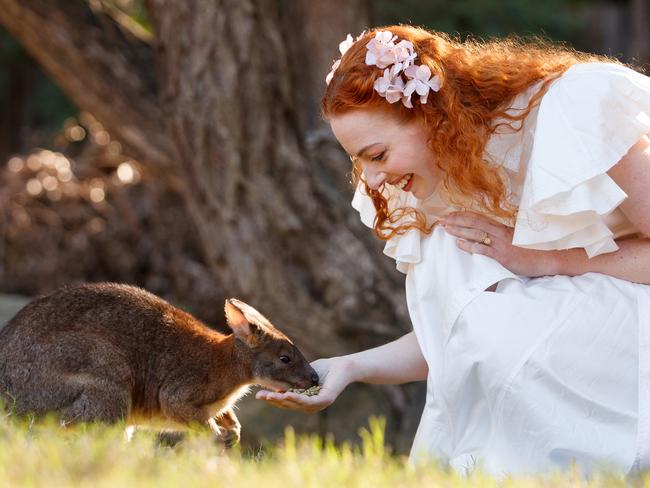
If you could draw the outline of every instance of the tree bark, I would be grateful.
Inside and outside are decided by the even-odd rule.
[[[97,8],[91,8],[91,4],[78,0],[65,1],[31,0],[1,0],[0,5],[0,22],[42,66],[47,73],[61,88],[75,105],[90,112],[139,159],[154,162],[158,168],[172,169],[173,148],[165,136],[165,127],[160,106],[157,100],[157,82],[153,70],[154,61],[151,46],[125,32],[112,18]]]
[[[285,33],[287,54],[293,62],[289,63],[292,85],[297,88],[294,93],[294,107],[298,109],[298,114],[303,132],[321,129],[323,123],[319,113],[319,100],[325,85],[324,78],[329,71],[334,60],[340,56],[338,45],[349,32],[355,36],[368,27],[371,14],[371,6],[368,0],[351,2],[338,0],[333,2],[329,1],[288,0],[280,4],[281,27]]]
[[[350,192],[341,193],[330,178],[345,181],[348,163],[338,154],[339,175],[328,175],[303,141],[295,96],[303,89],[289,75],[296,66],[310,66],[309,58],[296,59],[288,47],[278,2],[245,0],[216,2],[153,0],[148,5],[155,25],[161,96],[171,139],[178,151],[178,159],[189,188],[188,205],[198,227],[208,261],[216,276],[231,289],[269,313],[287,332],[316,354],[341,353],[341,341],[361,335],[376,342],[395,336],[407,323],[399,281],[367,230],[362,229],[349,208]],[[322,58],[315,57],[314,65],[323,65]]]

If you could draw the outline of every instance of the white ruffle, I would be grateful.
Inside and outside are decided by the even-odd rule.
[[[539,107],[534,135],[534,141],[523,189],[512,243],[521,247],[544,250],[583,247],[589,257],[618,250],[613,234],[604,220],[628,195],[606,174],[644,134],[650,132],[650,79],[626,67],[605,63],[590,63],[573,66],[554,82],[542,99]]]
[[[450,207],[441,194],[442,184],[427,200],[420,200],[414,197],[411,193],[402,191],[394,187],[386,185],[383,195],[388,201],[390,211],[399,208],[410,207],[421,211],[428,218],[427,225],[433,224],[438,215],[443,215]],[[396,261],[396,266],[399,271],[406,274],[411,264],[419,263],[421,259],[421,232],[413,227],[402,234],[394,236],[386,241],[383,252]],[[359,184],[356,189],[352,202],[352,207],[359,212],[362,223],[373,229],[376,213],[372,200],[367,194],[363,185]],[[411,216],[403,217],[401,224],[406,224],[414,220]]]

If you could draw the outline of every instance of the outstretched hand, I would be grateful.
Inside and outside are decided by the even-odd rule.
[[[512,244],[514,229],[478,213],[465,211],[451,213],[440,220],[446,232],[458,238],[457,244],[460,249],[473,254],[481,254],[491,257],[515,274],[532,277],[557,274],[555,251],[544,251],[521,248]]]
[[[349,368],[345,368],[344,359],[336,358],[319,359],[310,364],[319,376],[321,384],[321,389],[318,395],[310,396],[300,394],[292,392],[273,392],[265,390],[261,390],[256,393],[256,398],[265,401],[274,406],[281,408],[302,411],[308,413],[314,413],[324,409],[333,403],[338,396],[350,382],[349,373]]]

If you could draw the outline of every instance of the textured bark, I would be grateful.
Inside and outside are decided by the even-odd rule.
[[[148,4],[155,24],[162,101],[172,140],[178,151],[178,160],[189,186],[188,202],[212,269],[226,287],[268,312],[292,335],[316,353],[341,353],[341,340],[366,334],[375,342],[394,336],[406,323],[399,280],[379,252],[368,231],[362,229],[349,209],[350,192],[341,192],[341,186],[331,183],[332,178],[344,182],[349,163],[338,153],[338,175],[317,160],[302,139],[296,100],[303,87],[288,75],[296,66],[310,68],[310,60],[293,57],[281,28],[283,21],[277,2],[248,0],[214,2],[154,0]]]
[[[338,0],[328,1],[289,0],[281,3],[280,13],[283,31],[287,40],[286,45],[287,53],[290,59],[289,66],[292,84],[296,89],[293,94],[295,107],[299,109],[298,113],[301,125],[306,130],[318,129],[322,124],[319,112],[319,100],[324,87],[324,78],[329,71],[334,60],[340,56],[338,45],[349,32],[355,36],[368,27],[371,10],[368,0],[351,2]]]
[[[110,16],[82,1],[14,0],[0,0],[0,22],[42,66],[48,74],[77,106],[90,112],[138,158],[155,162],[157,167],[171,168],[173,149],[165,137],[161,108],[157,101],[157,82],[153,68],[153,58],[151,46],[124,31]]]

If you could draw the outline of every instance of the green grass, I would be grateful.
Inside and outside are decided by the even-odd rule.
[[[138,431],[131,442],[125,442],[124,426],[83,425],[70,429],[61,429],[54,420],[32,422],[2,415],[0,419],[0,486],[17,487],[149,487],[203,487],[253,488],[334,487],[407,487],[415,486],[448,487],[608,487],[625,486],[624,477],[616,475],[599,475],[586,483],[573,471],[543,478],[496,479],[477,473],[464,477],[433,464],[414,467],[409,465],[405,457],[392,455],[384,445],[383,420],[371,419],[369,428],[360,430],[361,443],[358,447],[347,444],[338,445],[332,440],[310,436],[298,437],[288,428],[282,442],[274,446],[264,446],[255,450],[237,449],[225,452],[213,443],[208,435],[193,431],[184,443],[174,448],[156,447],[154,432]]]

